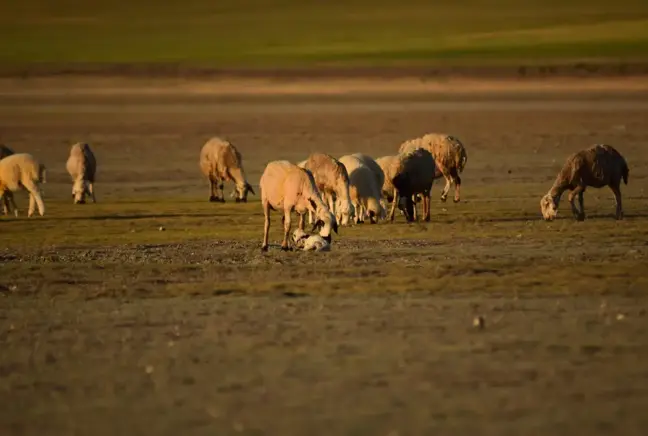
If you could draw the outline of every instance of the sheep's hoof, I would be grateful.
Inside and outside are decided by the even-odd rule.
[[[444,202],[445,203],[447,199],[447,196],[441,196],[440,198],[441,202]]]
[[[237,196],[237,198],[235,198],[235,202],[238,203],[242,202],[241,201],[241,198],[240,200]]]
[[[217,197],[213,195],[212,194],[209,198],[209,202],[216,202],[218,201],[218,197]]]
[[[578,221],[584,221],[585,219],[585,215],[583,214],[579,214],[575,216],[575,219]]]
[[[291,250],[289,246],[282,246],[281,249],[283,251],[289,251]]]
[[[424,219],[425,222],[430,222],[431,218],[430,216],[426,216]]]
[[[616,215],[616,220],[623,220],[624,218],[624,217],[623,213]]]
[[[460,199],[458,198],[454,198],[454,203],[459,203],[460,201]]]
[[[263,252],[267,252],[268,250],[268,245],[264,245],[261,247],[261,251]]]

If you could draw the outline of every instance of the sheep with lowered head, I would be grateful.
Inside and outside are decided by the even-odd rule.
[[[233,181],[235,184],[235,194],[236,202],[247,202],[248,192],[255,195],[253,188],[247,181],[243,167],[242,156],[235,146],[228,141],[217,137],[213,137],[205,143],[201,150],[200,157],[200,167],[203,174],[209,181],[210,185],[210,202],[225,202],[224,194],[223,190],[225,181]]]
[[[328,206],[330,211],[334,213],[341,225],[347,225],[354,215],[355,211],[349,193],[349,177],[346,168],[338,160],[327,154],[321,153],[313,153],[304,161],[297,165],[308,170],[309,170],[313,176],[316,185],[325,202]],[[312,217],[310,212],[311,217],[310,222],[312,225]]]
[[[15,208],[15,203],[11,192],[7,191],[2,201],[3,205],[3,214],[8,215],[11,211],[11,205],[14,205],[14,213],[17,217],[18,213],[16,206]],[[3,144],[0,144],[0,160],[4,158],[14,154],[14,151],[10,148]]]
[[[281,160],[268,163],[260,179],[261,199],[264,215],[264,233],[262,245],[262,251],[268,251],[268,242],[271,210],[283,210],[284,237],[281,246],[282,250],[289,250],[289,238],[291,223],[291,214],[293,210],[300,215],[304,215],[309,210],[314,213],[316,220],[313,230],[319,227],[321,237],[330,244],[331,240],[331,231],[337,232],[337,222],[334,216],[323,201],[317,188],[312,174],[307,170],[299,167],[288,161]]]
[[[399,151],[401,153],[418,148],[426,148],[432,155],[436,165],[435,174],[435,178],[444,177],[446,182],[444,189],[441,196],[441,201],[445,202],[449,192],[452,182],[455,184],[455,189],[454,202],[460,202],[460,196],[461,178],[459,174],[464,170],[467,160],[467,156],[465,148],[459,139],[451,135],[430,133],[418,138],[412,139],[405,142],[400,146]]]
[[[375,173],[358,157],[351,155],[347,155],[338,159],[340,163],[344,165],[349,176],[350,190],[349,188],[351,200],[355,209],[355,224],[360,223],[364,221],[364,217],[369,216],[371,224],[375,224],[377,219],[381,219],[385,217],[385,210],[380,202],[380,188]]]
[[[322,236],[318,235],[309,235],[302,229],[299,228],[294,231],[293,236],[293,243],[296,248],[305,251],[330,251],[330,245]]]
[[[389,216],[390,221],[393,222],[396,205],[405,213],[406,219],[410,222],[414,220],[414,202],[415,196],[420,194],[423,198],[424,220],[429,222],[430,218],[430,192],[433,184],[435,163],[431,153],[427,150],[423,148],[418,148],[399,154],[398,160],[392,162],[392,166],[387,172],[393,175],[391,180],[394,187],[392,206]]]
[[[383,172],[384,178],[383,184],[381,186],[381,197],[385,199],[390,204],[393,200],[394,188],[392,180],[395,175],[394,170],[395,172],[398,168],[399,155],[395,155],[391,156],[384,156],[376,159],[376,162],[380,167]]]
[[[45,183],[46,170],[44,165],[40,164],[34,157],[29,154],[23,153],[17,153],[0,160],[0,198],[5,198],[8,193],[14,192],[18,191],[21,187],[28,191],[30,196],[28,216],[32,216],[36,205],[41,216],[44,215],[45,209],[40,192],[39,187],[39,183]],[[11,199],[13,204],[13,195]],[[13,206],[16,207],[14,202]]]
[[[72,196],[75,204],[85,204],[85,198],[86,194],[91,196],[94,204],[96,201],[94,187],[95,177],[97,165],[95,156],[87,143],[77,143],[71,146],[69,158],[66,163],[66,168],[72,179],[73,183],[72,192]]]
[[[621,179],[627,186],[629,174],[628,166],[622,155],[613,146],[602,144],[598,144],[569,156],[551,188],[546,195],[542,197],[540,204],[543,218],[550,221],[556,218],[559,204],[562,194],[569,189],[569,200],[574,218],[580,221],[584,220],[585,216],[583,195],[587,187],[601,188],[607,186],[612,190],[616,203],[616,219],[622,219],[623,215],[621,193],[620,189]],[[574,201],[578,196],[579,208],[577,208]]]

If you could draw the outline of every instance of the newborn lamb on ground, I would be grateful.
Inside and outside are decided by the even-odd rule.
[[[307,251],[330,251],[330,245],[322,236],[318,235],[311,235],[307,234],[304,230],[297,228],[293,234],[293,243],[295,247],[300,250]]]

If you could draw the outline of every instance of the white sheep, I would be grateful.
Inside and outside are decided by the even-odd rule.
[[[2,201],[3,205],[3,214],[8,216],[11,212],[11,204],[15,204],[12,193],[9,191],[7,191]],[[3,144],[0,144],[0,160],[4,158],[14,154],[14,151],[10,148]],[[18,210],[14,206],[14,214],[18,217]]]
[[[317,188],[321,195],[323,200],[328,206],[330,211],[334,213],[341,225],[347,225],[350,219],[352,219],[355,213],[351,200],[349,192],[349,178],[346,168],[337,160],[328,154],[320,153],[312,153],[306,160],[299,163],[297,165],[310,171],[313,176]],[[312,225],[312,213],[309,211],[309,221]]]
[[[441,201],[446,201],[452,183],[455,183],[455,191],[454,202],[460,202],[460,197],[461,177],[458,175],[464,170],[467,160],[467,154],[464,146],[458,138],[447,134],[431,133],[418,138],[412,139],[405,142],[399,147],[399,153],[403,153],[418,148],[423,148],[429,151],[432,155],[434,159],[436,167],[435,172],[435,178],[439,178],[443,176],[447,181],[441,196]]]
[[[317,219],[313,229],[320,228],[319,234],[330,244],[331,240],[331,231],[337,232],[337,221],[326,205],[322,200],[312,175],[309,171],[284,160],[269,162],[260,178],[261,199],[264,215],[264,233],[262,245],[262,251],[268,251],[268,242],[271,210],[283,210],[284,237],[281,246],[282,250],[289,250],[288,240],[291,226],[291,214],[293,210],[300,215],[304,215],[309,210],[313,211]]]
[[[430,193],[434,178],[435,163],[431,153],[423,148],[418,148],[399,154],[398,160],[392,161],[392,167],[387,172],[390,174],[394,174],[391,180],[394,187],[392,206],[389,215],[390,222],[393,222],[396,205],[398,204],[399,208],[404,211],[406,218],[410,222],[416,219],[414,215],[414,201],[417,195],[421,195],[423,199],[424,217],[425,222],[430,220]]]
[[[66,168],[71,177],[73,182],[72,195],[75,204],[85,204],[85,198],[86,194],[91,195],[94,204],[96,200],[94,188],[95,177],[97,165],[95,156],[87,143],[77,143],[71,146],[69,158],[66,163]]]
[[[380,190],[375,173],[356,156],[348,155],[338,159],[345,167],[349,176],[350,190],[350,196],[356,211],[354,220],[356,224],[363,222],[365,216],[369,216],[370,220],[372,224],[376,223],[376,219],[381,219],[385,217],[385,210],[380,202]]]
[[[616,219],[623,219],[623,213],[620,186],[622,180],[627,185],[629,174],[628,166],[622,155],[613,146],[598,144],[570,155],[563,166],[550,190],[540,201],[541,211],[544,219],[549,221],[555,219],[562,194],[569,189],[569,200],[574,218],[580,221],[585,219],[583,195],[587,187],[601,188],[607,185],[612,190],[616,203]],[[580,210],[575,206],[574,199],[578,196]]]
[[[388,156],[384,156],[376,159],[376,162],[380,167],[384,175],[384,180],[381,186],[381,196],[390,204],[393,200],[394,188],[392,180],[395,175],[394,170],[395,172],[398,168],[399,155],[392,155]]]
[[[304,230],[298,228],[294,231],[293,236],[293,243],[296,248],[305,251],[330,251],[330,245],[322,236],[318,235],[311,235],[307,234]]]
[[[200,157],[200,167],[203,174],[209,181],[210,185],[210,202],[225,202],[224,194],[223,190],[224,186],[224,181],[233,181],[236,186],[235,197],[236,195],[236,202],[246,202],[248,193],[249,192],[255,195],[253,188],[247,181],[243,167],[242,157],[239,151],[229,141],[216,137],[207,141],[201,150]]]
[[[30,217],[33,215],[36,203],[40,216],[44,215],[45,209],[39,189],[39,183],[45,183],[46,170],[44,165],[40,164],[33,156],[25,153],[17,153],[0,160],[0,198],[4,198],[8,192],[17,192],[21,187],[28,191],[30,196],[28,216]],[[10,199],[14,208],[17,209],[11,195]]]

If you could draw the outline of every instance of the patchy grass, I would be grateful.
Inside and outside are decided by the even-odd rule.
[[[499,0],[493,3],[482,0],[428,2],[419,0],[401,2],[357,0],[344,2],[252,1],[224,0],[213,2],[199,0],[165,5],[148,0],[119,3],[103,0],[79,1],[58,1],[55,9],[45,0],[27,0],[19,2],[3,2],[0,6],[0,22],[4,35],[0,42],[0,62],[8,64],[57,63],[178,63],[186,65],[216,65],[279,66],[323,64],[380,65],[397,63],[500,62],[593,59],[644,59],[648,46],[648,8],[642,0],[549,2]]]

